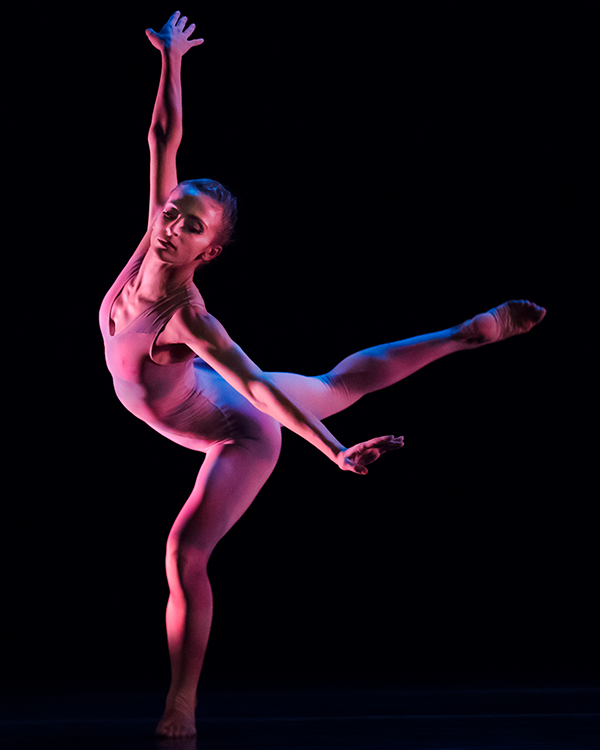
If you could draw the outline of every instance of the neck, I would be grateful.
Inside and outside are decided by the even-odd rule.
[[[180,265],[168,263],[161,260],[151,248],[145,256],[136,279],[134,287],[136,294],[150,301],[155,301],[162,297],[171,295],[181,288],[193,285],[193,278],[196,268],[196,264],[186,265]]]

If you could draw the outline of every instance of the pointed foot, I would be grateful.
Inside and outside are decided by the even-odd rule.
[[[542,321],[546,314],[545,308],[527,300],[510,300],[484,313],[478,315],[462,324],[459,328],[456,337],[459,340],[470,346],[479,346],[500,341],[515,335],[526,333]]]

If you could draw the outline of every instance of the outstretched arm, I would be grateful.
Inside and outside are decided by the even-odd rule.
[[[188,19],[177,11],[169,19],[159,33],[149,28],[146,33],[152,45],[161,52],[162,64],[160,81],[148,137],[151,158],[150,181],[149,228],[156,213],[164,204],[170,192],[178,185],[176,163],[177,151],[182,139],[182,110],[181,65],[182,57],[189,49],[203,43],[202,39],[190,40],[189,38],[195,29],[194,23],[185,28]]]
[[[187,307],[176,312],[169,324],[170,334],[175,340],[188,346],[259,410],[269,415],[310,443],[334,462],[341,469],[360,474],[367,474],[366,466],[379,458],[383,453],[403,447],[403,438],[390,435],[373,439],[347,449],[336,439],[318,419],[300,409],[266,377],[262,371],[229,336],[221,324],[212,316],[207,314],[201,315]]]

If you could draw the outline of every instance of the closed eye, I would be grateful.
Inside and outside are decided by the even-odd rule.
[[[185,229],[192,233],[200,234],[204,232],[206,227],[196,216],[189,216],[185,223]],[[173,208],[165,208],[162,212],[164,219],[168,221],[172,221],[181,215],[180,214],[177,208],[171,207]]]

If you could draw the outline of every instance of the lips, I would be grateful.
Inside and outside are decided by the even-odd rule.
[[[169,247],[175,250],[176,250],[176,247],[169,240],[162,238],[157,238],[157,241],[161,244],[166,247]]]

